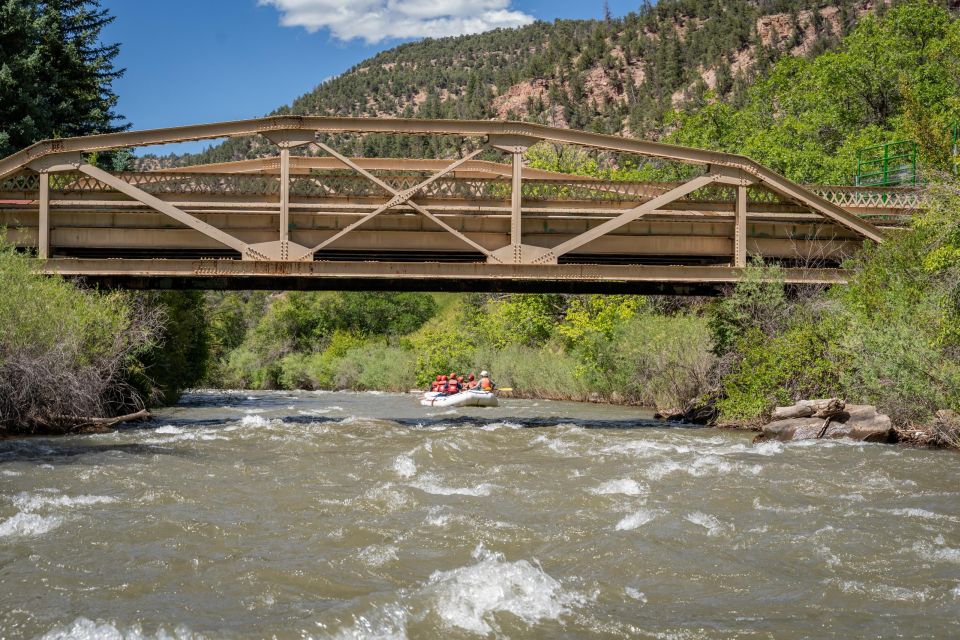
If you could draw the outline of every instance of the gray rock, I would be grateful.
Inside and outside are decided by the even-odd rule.
[[[782,441],[816,439],[824,425],[825,420],[818,418],[793,418],[775,421],[761,427],[764,438]]]
[[[810,411],[810,416],[776,420],[762,427],[763,438],[784,441],[826,438],[848,438],[860,441],[875,442],[892,442],[894,433],[889,416],[877,412],[875,407],[868,405],[844,405],[841,401],[831,400],[808,401],[783,409],[792,409],[802,406],[802,411]],[[813,417],[817,414],[827,414],[829,422],[823,417]],[[778,415],[796,413],[796,411],[781,411]]]

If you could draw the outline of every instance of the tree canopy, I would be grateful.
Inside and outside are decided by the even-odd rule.
[[[122,130],[129,127],[115,111],[117,97],[112,88],[113,81],[122,75],[123,70],[115,68],[113,62],[119,51],[119,44],[103,44],[100,38],[102,29],[114,19],[98,0],[0,0],[0,158],[42,139],[78,136]]]

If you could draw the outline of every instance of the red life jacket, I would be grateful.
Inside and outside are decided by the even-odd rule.
[[[449,394],[454,394],[459,392],[459,385],[456,379],[448,380],[446,391]]]

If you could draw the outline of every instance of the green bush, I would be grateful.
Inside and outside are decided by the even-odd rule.
[[[633,317],[618,329],[612,342],[613,386],[608,393],[620,395],[631,402],[661,408],[681,409],[709,389],[711,370],[715,362],[711,332],[706,319],[693,313],[666,315],[644,313]]]
[[[733,369],[723,380],[724,397],[718,402],[722,421],[754,420],[766,417],[775,406],[791,404],[799,400],[835,396],[846,397],[846,390],[841,381],[850,364],[849,354],[841,351],[837,345],[837,332],[843,328],[839,322],[828,321],[824,322],[800,322],[780,335],[772,339],[758,330],[749,331],[737,344],[742,356]]]
[[[10,431],[67,430],[76,425],[66,417],[109,417],[143,405],[143,400],[127,382],[136,356],[153,345],[160,326],[158,315],[135,303],[131,296],[121,293],[102,294],[80,288],[60,278],[41,275],[35,271],[36,263],[33,259],[16,253],[9,247],[0,247],[0,427]]]

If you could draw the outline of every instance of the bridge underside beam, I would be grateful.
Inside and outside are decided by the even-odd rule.
[[[87,283],[107,287],[154,289],[408,290],[423,291],[473,291],[716,295],[742,278],[743,269],[726,266],[596,265],[570,264],[548,265],[522,265],[487,263],[388,262],[261,262],[230,260],[154,260],[134,259],[110,261],[54,258],[45,263],[44,270],[48,273],[81,278]],[[783,269],[787,285],[826,285],[846,282],[847,272],[834,269]]]

